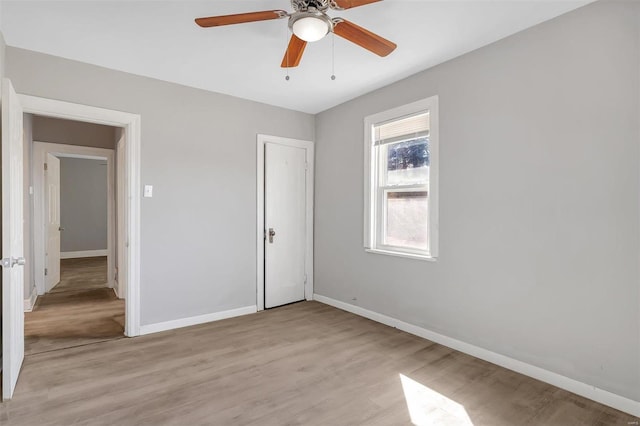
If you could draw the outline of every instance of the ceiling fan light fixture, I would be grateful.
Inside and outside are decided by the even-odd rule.
[[[288,12],[284,10],[272,10],[197,18],[194,23],[204,28],[288,18],[288,27],[293,33],[290,37],[285,54],[280,66],[284,68],[298,67],[307,43],[320,40],[330,33],[334,34],[363,48],[381,57],[385,57],[397,48],[396,44],[370,31],[340,17],[331,18],[326,12],[330,9],[335,10],[343,10],[357,7],[381,1],[382,0],[290,0],[293,12]]]
[[[329,20],[320,15],[308,15],[306,16],[302,16],[294,20],[291,25],[291,28],[294,34],[299,38],[307,42],[312,42],[317,41],[325,37],[331,29],[331,24]]]

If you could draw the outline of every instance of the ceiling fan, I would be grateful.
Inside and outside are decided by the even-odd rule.
[[[295,67],[299,65],[305,48],[308,42],[318,41],[331,32],[382,57],[389,55],[398,45],[373,33],[351,22],[339,17],[333,18],[327,15],[328,9],[339,10],[344,10],[373,3],[382,0],[291,0],[291,4],[294,11],[290,13],[283,10],[274,10],[199,18],[195,19],[196,24],[204,28],[251,22],[288,18],[288,25],[293,33],[281,64],[283,68]]]

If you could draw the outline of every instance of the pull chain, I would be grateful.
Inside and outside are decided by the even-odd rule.
[[[331,80],[335,80],[336,79],[335,72],[335,35],[332,31],[332,71]]]
[[[286,51],[285,55],[286,59],[286,73],[285,80],[288,81],[290,80],[289,71],[289,57],[288,44],[289,34],[288,27],[285,27],[285,45]]]

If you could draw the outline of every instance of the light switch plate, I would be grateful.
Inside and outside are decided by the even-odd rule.
[[[144,188],[144,192],[143,196],[147,198],[151,198],[153,195],[153,186],[151,185],[145,185]]]

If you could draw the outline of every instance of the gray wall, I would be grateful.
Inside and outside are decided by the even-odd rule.
[[[317,115],[316,123],[315,293],[367,308],[640,401],[639,204],[639,4],[631,2],[597,2]],[[433,95],[440,95],[440,260],[428,262],[365,253],[363,246],[363,117]]]
[[[107,190],[107,171],[106,160],[96,160],[72,158],[60,158],[60,211],[61,227],[65,228],[61,235],[61,252],[107,250],[107,223],[108,218],[107,203],[108,199]]]
[[[115,149],[115,127],[75,121],[39,116],[34,116],[33,121],[33,140],[41,142],[46,142],[111,149]]]
[[[141,114],[142,120],[141,183],[154,185],[154,197],[141,200],[141,322],[148,324],[205,314],[256,304],[255,236],[256,192],[256,133],[312,140],[314,136],[314,117],[306,114],[116,71],[24,50],[7,47],[7,72],[18,92],[33,95]]]

